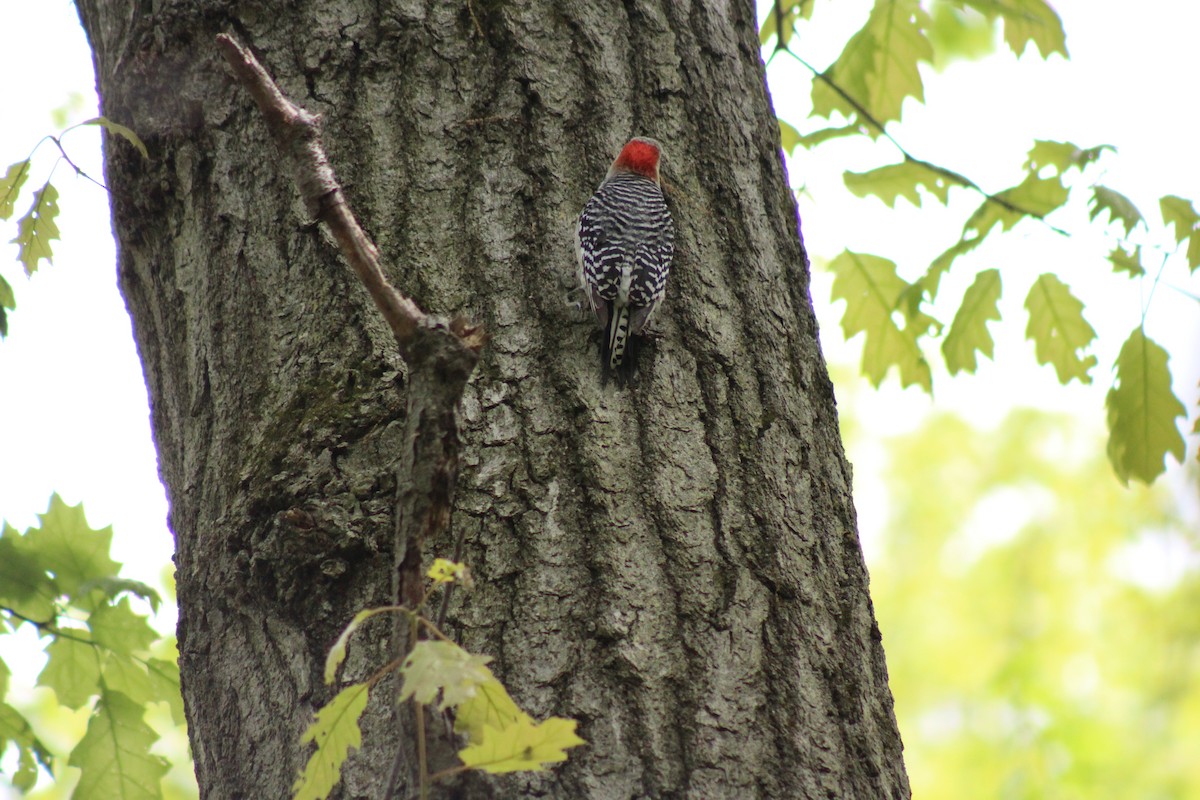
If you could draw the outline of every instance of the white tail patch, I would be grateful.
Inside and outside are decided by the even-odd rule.
[[[614,312],[607,331],[608,339],[608,345],[609,365],[612,370],[620,366],[625,351],[629,329],[629,308],[625,305],[618,305]]]

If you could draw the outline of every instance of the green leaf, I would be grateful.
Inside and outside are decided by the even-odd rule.
[[[157,699],[153,686],[142,663],[127,655],[115,652],[108,652],[103,659],[102,678],[105,690],[110,690],[122,693],[135,703],[142,706]]]
[[[367,683],[357,683],[346,687],[316,713],[314,721],[301,737],[301,745],[315,741],[316,749],[293,786],[293,800],[324,800],[340,780],[340,770],[351,749],[362,748],[362,737],[359,720],[366,706],[369,694]]]
[[[1031,173],[1017,186],[1003,191],[985,200],[964,225],[964,239],[970,231],[976,232],[979,238],[985,237],[995,225],[1000,224],[1003,230],[1009,230],[1025,217],[1042,218],[1066,202],[1069,192],[1063,185],[1060,177],[1041,178]]]
[[[861,124],[855,123],[845,126],[820,129],[811,133],[800,135],[795,144],[802,147],[809,149],[830,140],[863,133]]]
[[[797,129],[789,123],[781,119],[776,119],[780,129],[781,148],[785,154],[791,154],[799,143],[801,135]]]
[[[105,691],[90,720],[84,737],[71,753],[69,764],[82,772],[75,796],[81,798],[119,798],[123,800],[156,800],[162,797],[160,782],[168,770],[168,764],[161,757],[148,753],[159,737],[142,719],[143,708],[119,692]]]
[[[60,238],[60,232],[54,220],[58,213],[58,191],[48,181],[42,188],[34,193],[34,201],[29,211],[18,222],[18,235],[11,241],[19,246],[18,261],[22,263],[27,274],[31,275],[37,270],[40,260],[44,259],[51,263],[53,254],[50,242]]]
[[[123,598],[115,605],[102,605],[89,615],[87,623],[93,634],[93,641],[109,650],[126,655],[145,652],[153,642],[159,638],[159,634],[150,627],[145,616],[137,614],[130,608],[128,598]]]
[[[900,119],[903,101],[911,97],[923,102],[923,86],[918,66],[921,61],[932,63],[933,49],[924,32],[930,25],[929,16],[915,0],[882,0],[875,4],[865,25],[851,37],[840,55],[824,74],[864,108],[881,124]],[[857,116],[856,110],[825,81],[816,80],[812,89],[813,115],[829,118],[836,111],[851,117]]]
[[[786,47],[794,32],[794,25],[798,19],[810,19],[812,15],[814,0],[776,0],[771,8],[764,16],[763,23],[760,29],[760,44],[765,46],[772,37],[777,37],[777,48]]]
[[[1165,470],[1164,457],[1169,452],[1181,464],[1185,456],[1185,443],[1175,421],[1176,417],[1186,417],[1186,409],[1173,393],[1167,351],[1146,336],[1141,326],[1133,331],[1120,350],[1117,361],[1117,378],[1106,398],[1109,438],[1107,454],[1119,479],[1127,485],[1130,478],[1149,484]]]
[[[916,325],[908,324],[902,330],[893,315],[898,309],[901,298],[912,287],[897,275],[894,263],[879,256],[855,253],[846,250],[829,263],[835,275],[832,294],[832,300],[844,299],[847,304],[841,323],[847,340],[860,333],[865,333],[863,371],[875,386],[879,386],[892,364],[898,366],[902,386],[919,385],[928,391],[932,390],[931,370],[918,345],[918,337],[928,330],[926,319],[914,318]]]
[[[101,657],[95,647],[87,641],[88,632],[77,629],[69,629],[65,635],[59,635],[46,647],[47,663],[37,678],[37,685],[53,689],[60,703],[72,709],[81,708],[100,692]]]
[[[960,371],[975,372],[977,368],[976,352],[980,353],[989,359],[993,358],[994,343],[987,326],[988,320],[999,320],[1001,316],[998,307],[1002,287],[999,270],[991,269],[979,273],[964,295],[962,303],[947,334],[942,347],[948,370],[954,375]]]
[[[1189,244],[1186,255],[1190,271],[1194,272],[1200,265],[1200,232],[1194,232],[1189,240]]]
[[[0,540],[0,605],[10,608],[21,616],[41,622],[50,622],[56,613],[55,601],[59,591],[50,577],[42,554],[38,548],[30,546],[26,536],[22,536],[9,526],[5,525]]]
[[[974,249],[983,241],[983,237],[973,233],[969,238],[965,236],[941,254],[932,262],[926,272],[914,285],[923,293],[927,292],[931,301],[937,296],[941,279],[949,270],[958,257]]]
[[[1020,56],[1031,41],[1045,58],[1056,51],[1067,58],[1064,32],[1061,21],[1055,12],[1042,0],[1006,0],[1002,3],[995,0],[963,0],[963,4],[976,9],[989,19],[1002,18],[1004,23],[1004,40],[1015,54]]]
[[[1137,246],[1132,252],[1128,252],[1118,244],[1107,257],[1116,272],[1127,272],[1132,277],[1137,277],[1145,274],[1145,270],[1141,262],[1141,247]]]
[[[4,750],[6,741],[13,743],[19,751],[18,768],[12,779],[14,786],[27,792],[36,782],[37,774],[36,763],[40,763],[48,773],[52,771],[52,754],[46,746],[36,735],[28,720],[14,708],[6,703],[0,702],[0,753]]]
[[[30,159],[25,159],[9,166],[3,179],[0,179],[0,220],[7,220],[12,216],[15,204],[21,188],[28,178],[30,165]]]
[[[885,166],[863,173],[845,172],[843,177],[846,187],[859,198],[874,195],[894,209],[896,197],[905,197],[913,206],[921,207],[921,196],[918,189],[922,188],[935,197],[943,204],[947,202],[950,185],[944,176],[919,162],[908,160],[900,163]]]
[[[1125,235],[1129,236],[1136,225],[1144,222],[1142,215],[1130,200],[1122,194],[1116,191],[1097,184],[1093,189],[1093,195],[1090,205],[1091,211],[1088,218],[1094,221],[1102,212],[1109,211],[1110,221],[1121,223],[1125,230]]]
[[[484,665],[490,661],[490,657],[471,654],[456,644],[438,640],[425,640],[417,643],[405,661],[401,669],[403,680],[399,701],[403,702],[410,697],[423,704],[431,704],[440,690],[443,697],[438,709],[443,710],[459,704],[475,695],[477,687],[492,677]]]
[[[1198,216],[1191,202],[1181,197],[1173,195],[1168,195],[1160,198],[1160,211],[1165,225],[1173,226],[1177,244],[1190,237],[1200,221],[1200,216]]]
[[[176,725],[182,726],[186,724],[186,716],[181,694],[180,673],[177,663],[155,658],[146,660],[145,665],[148,679],[154,700],[167,702],[171,712],[172,718]]]
[[[484,727],[489,726],[496,729],[503,729],[519,719],[523,713],[512,699],[503,685],[488,671],[489,679],[478,685],[474,696],[460,704],[456,712],[454,728],[456,732],[467,733],[470,743],[479,743],[483,740]]]
[[[37,550],[46,569],[55,576],[55,583],[62,594],[73,596],[86,584],[103,579],[116,577],[121,565],[109,558],[113,528],[92,529],[87,523],[82,504],[68,507],[59,495],[53,494],[46,514],[39,515],[40,527],[29,531],[26,536],[30,548]]]
[[[102,116],[80,123],[80,126],[87,125],[98,125],[117,135],[121,136],[135,146],[144,158],[149,158],[147,149],[136,133],[129,128]]]
[[[1049,140],[1035,140],[1034,146],[1030,149],[1024,167],[1028,172],[1037,173],[1048,167],[1052,167],[1057,175],[1062,175],[1069,169],[1074,168],[1082,171],[1085,167],[1099,159],[1105,151],[1116,152],[1116,148],[1111,145],[1103,144],[1087,149],[1083,149],[1071,142],[1060,142]]]
[[[78,594],[82,596],[94,591],[99,593],[105,599],[111,601],[126,593],[137,596],[148,602],[152,610],[156,611],[161,603],[161,598],[156,590],[142,582],[126,578],[112,577],[102,577],[83,584],[78,590]]]
[[[567,757],[565,750],[585,743],[575,732],[577,721],[556,717],[552,717],[536,725],[528,715],[522,714],[517,720],[500,729],[485,725],[482,740],[459,751],[459,756],[466,766],[483,770],[490,773],[504,773],[516,771],[543,771],[546,764],[565,761]]]
[[[1037,359],[1039,364],[1053,364],[1060,383],[1067,384],[1072,378],[1087,384],[1091,383],[1090,369],[1096,365],[1097,359],[1095,355],[1081,356],[1081,352],[1087,348],[1096,337],[1096,333],[1082,315],[1083,305],[1057,277],[1046,272],[1034,282],[1024,305],[1030,315],[1025,337],[1034,340]]]

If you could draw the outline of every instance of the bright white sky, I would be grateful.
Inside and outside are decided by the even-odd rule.
[[[54,173],[62,210],[54,262],[26,281],[15,262],[16,246],[0,246],[0,270],[13,285],[19,304],[0,352],[0,516],[19,529],[32,525],[55,490],[72,503],[84,502],[93,526],[115,525],[114,557],[127,564],[127,574],[156,584],[173,551],[148,423],[146,394],[125,308],[116,288],[115,259],[105,193],[60,163]],[[1131,197],[1148,219],[1158,222],[1158,196],[1171,193],[1200,198],[1200,171],[1191,88],[1196,74],[1194,34],[1200,29],[1200,4],[1146,0],[1135,6],[1114,0],[1062,0],[1054,3],[1065,23],[1072,60],[1002,57],[981,63],[954,65],[945,76],[926,70],[928,107],[909,102],[904,124],[890,130],[916,155],[959,170],[993,191],[1018,183],[1025,152],[1035,137],[1118,146],[1103,180]],[[938,407],[954,408],[983,423],[995,422],[1016,403],[1071,410],[1102,432],[1103,403],[1117,349],[1142,312],[1138,284],[1112,278],[1104,257],[1113,243],[1095,235],[1081,214],[1055,221],[1077,234],[1070,242],[1025,222],[1005,244],[980,250],[976,265],[1003,267],[1006,283],[1003,311],[1012,322],[996,327],[998,366],[986,363],[979,376],[936,382]],[[890,146],[835,145],[799,155],[790,165],[792,184],[808,188],[801,201],[804,236],[817,262],[847,247],[900,259],[902,273],[914,278],[949,243],[977,198],[959,190],[955,210],[886,210],[879,202],[851,199],[841,184],[842,168],[862,170],[898,159]],[[84,97],[75,122],[97,114],[90,55],[71,2],[0,0],[0,43],[9,76],[0,86],[0,169],[24,157],[42,135],[55,131],[49,110],[66,105],[73,92]],[[1095,387],[1061,389],[1049,368],[1032,367],[1031,346],[1024,341],[1024,287],[1043,270],[1057,272],[1087,303],[1086,314],[1102,335]],[[1197,304],[1160,284],[1149,317],[1148,333],[1174,353],[1175,391],[1195,412],[1200,326]],[[894,372],[885,391],[866,393],[857,406],[858,423],[878,437],[911,427],[934,406],[922,392],[897,390]],[[816,5],[823,34],[797,41],[810,63],[824,66],[836,55],[831,48],[862,23],[868,4],[844,1]],[[771,68],[776,111],[806,132],[817,126],[807,115],[807,75],[792,62],[780,57]],[[838,334],[839,307],[829,306],[830,277],[816,270],[813,293],[829,360],[857,362],[860,341],[845,345]],[[854,453],[860,519],[866,539],[883,521],[867,477],[878,450]],[[69,134],[65,143],[73,159],[93,176],[101,177],[98,132],[93,127]],[[53,160],[52,145],[43,145],[27,188],[40,186]],[[943,295],[957,298],[971,276],[946,282]],[[1171,478],[1181,486],[1181,469],[1174,467]],[[1189,458],[1195,457],[1195,437],[1189,437]],[[1013,267],[1029,270],[1023,284]],[[16,234],[9,220],[2,239]]]

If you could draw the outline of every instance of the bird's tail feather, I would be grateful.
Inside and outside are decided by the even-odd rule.
[[[629,308],[625,305],[619,305],[613,311],[608,322],[605,339],[605,354],[610,368],[614,370],[620,366],[626,349],[629,331]]]

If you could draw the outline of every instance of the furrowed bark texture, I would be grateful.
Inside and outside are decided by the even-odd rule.
[[[905,798],[909,792],[851,504],[850,480],[808,293],[808,274],[759,56],[753,4],[649,0],[619,3],[385,2],[198,3],[169,0],[139,5],[77,0],[94,52],[104,114],[135,129],[151,150],[148,162],[120,140],[106,143],[120,276],[149,385],[155,432],[177,546],[181,666],[198,774],[204,797],[283,798],[307,755],[297,742],[314,709],[331,697],[320,676],[324,652],[357,609],[391,601],[391,541],[409,376],[387,329],[324,233],[308,226],[290,177],[247,94],[233,82],[212,40],[227,31],[252,47],[291,99],[324,116],[326,148],[353,207],[389,262],[391,279],[428,311],[472,317],[491,337],[464,399],[462,457],[452,535],[463,530],[476,589],[456,594],[446,628],[471,650],[495,656],[493,667],[530,714],[575,717],[588,744],[552,770],[439,788],[440,796],[586,798]],[[593,324],[571,308],[573,220],[624,140],[638,133],[664,142],[678,256],[656,324],[662,337],[640,348],[629,380],[604,382]],[[364,721],[364,748],[348,761],[336,797],[379,797],[397,743],[387,686],[380,687]],[[353,640],[346,675],[360,681],[389,657],[390,628],[383,622]],[[450,540],[427,543],[427,554],[450,554]]]

